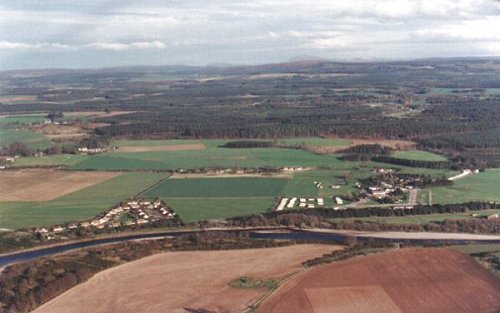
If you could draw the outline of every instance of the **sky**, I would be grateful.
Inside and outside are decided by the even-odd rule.
[[[257,64],[283,62],[291,60],[317,58],[342,61],[405,59],[442,57],[500,56],[500,0],[317,0],[313,1],[279,0],[164,0],[0,0],[0,70],[38,68],[89,68],[137,65],[162,65]]]

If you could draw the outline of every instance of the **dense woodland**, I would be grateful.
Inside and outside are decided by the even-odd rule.
[[[241,67],[138,67],[97,70],[11,71],[0,73],[0,95],[35,95],[37,100],[12,104],[0,102],[0,113],[52,112],[52,116],[57,117],[58,112],[119,110],[135,112],[129,114],[95,119],[96,122],[107,123],[95,130],[88,147],[98,147],[108,144],[110,139],[118,137],[139,138],[275,138],[318,136],[400,139],[417,141],[419,147],[462,156],[463,162],[491,167],[500,166],[500,61],[496,59],[438,59],[417,61],[372,63],[299,62]]]

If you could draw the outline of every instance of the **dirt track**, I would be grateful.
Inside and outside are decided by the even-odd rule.
[[[205,309],[220,312],[239,312],[255,301],[266,292],[262,289],[239,289],[228,286],[229,282],[242,276],[258,278],[271,278],[284,277],[292,273],[303,270],[301,262],[332,251],[341,247],[328,245],[298,245],[288,247],[263,249],[216,251],[174,252],[160,254],[122,265],[98,274],[88,281],[72,289],[37,309],[35,313],[125,313],[146,312],[150,313],[195,312],[188,309]]]
[[[0,172],[0,201],[47,201],[52,200],[67,194],[104,181],[119,175],[121,173],[109,172],[88,172],[66,171],[44,170],[19,170],[15,171],[4,171]]]
[[[382,238],[403,240],[407,239],[424,240],[491,240],[496,241],[500,240],[500,235],[461,233],[428,232],[419,232],[385,231],[367,231],[345,230],[335,230],[318,228],[310,229],[310,230],[316,232],[332,233],[336,234],[349,235],[359,237],[378,238]]]
[[[83,116],[102,117],[108,117],[127,114],[138,112],[139,111],[114,111],[110,112],[100,111],[78,111],[74,112],[65,112],[64,114],[65,116],[78,117]]]
[[[205,150],[206,146],[203,144],[178,144],[174,145],[154,146],[144,146],[124,147],[120,147],[113,152],[141,152],[164,151],[177,151],[200,150]]]
[[[402,249],[316,267],[297,276],[281,287],[262,304],[257,312],[266,313],[377,313],[423,312],[430,313],[491,313],[500,312],[500,280],[492,275],[466,255],[447,249]]]

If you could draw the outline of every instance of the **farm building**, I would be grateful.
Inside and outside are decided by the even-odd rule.
[[[343,200],[339,197],[337,197],[339,196],[335,197],[335,200],[336,204],[341,205],[343,204]]]

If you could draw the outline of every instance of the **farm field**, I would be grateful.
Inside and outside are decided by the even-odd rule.
[[[305,137],[303,138],[299,138],[279,139],[277,140],[278,144],[281,144],[293,146],[301,146],[299,145],[308,146],[344,146],[346,147],[352,144],[354,142],[352,140],[339,138],[338,139],[320,138],[309,138]]]
[[[351,166],[344,169],[320,169],[301,172],[296,173],[291,181],[287,185],[284,190],[284,195],[291,197],[327,197],[335,195],[343,195],[348,192],[356,190],[355,184],[357,179],[369,177],[374,169],[373,164],[369,163],[364,163],[344,162]],[[314,182],[322,182],[323,189],[316,188]],[[346,177],[348,184],[346,185],[343,178]],[[338,189],[332,189],[331,186],[338,186]]]
[[[330,220],[338,223],[341,222],[349,223],[358,220],[370,222],[379,222],[391,224],[425,224],[433,222],[440,222],[445,220],[470,219],[475,219],[472,216],[473,213],[477,213],[483,216],[500,213],[500,210],[482,210],[477,212],[473,211],[462,213],[458,213],[454,214],[450,213],[440,214],[418,215],[397,216],[383,217],[379,217],[375,216],[359,218],[340,218],[332,219]]]
[[[286,179],[249,177],[236,178],[189,178],[167,179],[144,194],[149,197],[182,198],[231,197],[273,197],[279,195],[284,187],[287,181]]]
[[[8,104],[23,103],[27,102],[31,102],[35,101],[38,97],[35,95],[1,95],[0,98],[0,102]]]
[[[167,201],[170,206],[175,210],[183,221],[188,223],[202,220],[217,219],[221,219],[233,217],[243,216],[265,212],[276,205],[276,199],[272,197],[257,197],[259,198],[247,197],[242,198],[235,197],[231,198],[169,198]]]
[[[500,244],[470,244],[466,245],[456,245],[450,246],[448,247],[464,253],[471,254],[489,252],[500,252]]]
[[[72,169],[120,170],[139,169],[197,169],[207,167],[220,167],[224,168],[231,167],[249,168],[262,167],[316,167],[342,169],[348,169],[361,164],[354,162],[346,162],[339,160],[337,155],[325,155],[299,149],[277,148],[226,148],[220,147],[229,141],[227,140],[124,140],[115,142],[119,150],[97,155],[93,155],[71,166]],[[303,138],[279,140],[276,142],[291,145],[305,143],[314,146],[330,141],[339,145],[345,144],[343,139]],[[445,170],[423,169],[424,173],[435,175],[441,175],[451,172]],[[422,169],[410,168],[379,163],[378,166],[383,167],[402,168],[409,171],[418,171]],[[370,163],[375,167],[378,163]]]
[[[278,167],[291,166],[313,167],[322,166],[336,166],[341,167],[345,164],[333,155],[329,156],[319,155],[304,150],[277,148],[254,148],[240,149],[224,148],[218,147],[228,141],[220,140],[207,140],[202,142],[207,148],[203,150],[173,151],[118,152],[110,152],[105,154],[89,156],[87,159],[72,166],[73,169],[88,169],[109,170],[143,168],[150,169],[196,169],[206,167],[259,167],[274,166]]]
[[[500,169],[489,169],[484,172],[466,176],[466,177],[456,180],[452,186],[444,186],[432,188],[432,202],[444,204],[447,203],[462,203],[470,201],[500,201]]]
[[[451,249],[405,249],[390,251],[315,267],[298,275],[283,285],[261,304],[258,313],[277,313],[358,312],[383,313],[392,312],[397,313],[414,311],[431,313],[462,312],[498,312],[500,308],[500,280],[492,275],[468,256]]]
[[[119,147],[143,147],[164,146],[172,145],[195,144],[204,144],[205,141],[199,140],[183,140],[171,139],[169,140],[117,140],[113,142],[113,145]]]
[[[338,246],[324,245],[296,245],[287,247],[262,249],[215,251],[173,252],[159,254],[112,268],[98,274],[86,282],[75,287],[36,309],[34,313],[66,313],[77,307],[80,313],[120,312],[124,313],[139,312],[194,312],[200,309],[221,312],[241,312],[265,293],[267,289],[237,288],[229,286],[230,282],[241,277],[263,278],[284,278],[293,273],[304,271],[301,262],[342,248]]]
[[[169,179],[165,180],[153,188],[147,191],[142,195],[148,198],[152,198],[159,197],[167,202],[179,215],[183,221],[190,222],[199,220],[223,218],[246,215],[263,212],[274,206],[276,197],[280,195],[288,180],[280,178],[237,177],[225,178],[183,178]]]
[[[2,192],[0,195],[0,201],[46,201],[55,199],[65,195],[107,180],[119,175],[121,173],[105,172],[87,172],[65,171],[43,170],[21,170],[19,171],[6,171],[0,172],[0,185]]]
[[[201,150],[205,150],[206,146],[203,144],[178,144],[176,145],[154,146],[136,146],[124,147],[120,147],[113,151],[118,153],[129,152],[139,152],[162,151],[180,151]]]
[[[0,118],[0,127],[4,127],[12,125],[20,125],[24,124],[41,123],[45,121],[45,115],[35,114],[24,114],[22,115],[13,115],[5,116]]]
[[[40,133],[35,132],[31,130],[25,129],[0,128],[0,147],[6,146],[12,143],[17,142],[22,142],[28,147],[32,149],[44,149],[50,147],[51,143],[47,137]]]
[[[153,173],[138,173],[133,172],[120,175],[100,183],[65,195],[50,201],[0,201],[0,228],[15,229],[25,227],[45,226],[77,220],[87,219],[109,208],[119,202],[136,195],[148,187],[167,177],[167,174]]]
[[[447,158],[441,155],[426,151],[418,150],[407,150],[403,151],[396,151],[393,155],[393,157],[404,159],[412,160],[425,161],[447,161]]]
[[[58,155],[54,155],[38,157],[22,157],[16,160],[12,167],[37,166],[69,166],[73,165],[82,161],[88,157],[87,155],[79,154],[60,154]]]

